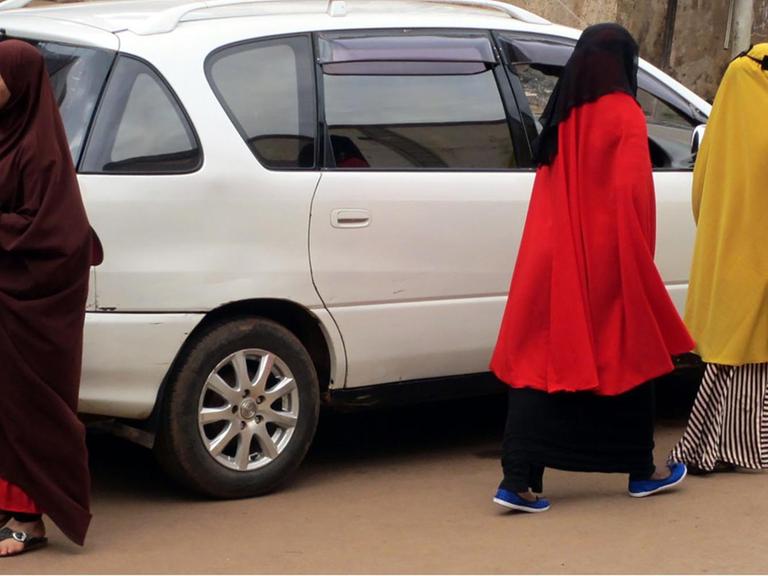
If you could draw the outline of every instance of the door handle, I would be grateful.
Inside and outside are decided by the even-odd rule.
[[[335,228],[363,228],[369,226],[371,221],[370,211],[363,209],[336,209],[331,212],[331,225]]]

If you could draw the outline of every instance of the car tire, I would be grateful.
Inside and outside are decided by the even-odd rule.
[[[160,464],[172,477],[195,492],[214,498],[236,498],[260,495],[273,490],[291,476],[303,460],[313,440],[319,416],[319,385],[315,367],[307,351],[295,335],[277,323],[263,318],[238,318],[211,327],[197,338],[180,360],[169,380],[164,394],[154,451]]]

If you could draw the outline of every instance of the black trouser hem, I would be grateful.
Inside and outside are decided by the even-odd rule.
[[[22,523],[30,523],[40,521],[42,518],[42,514],[34,514],[18,512],[10,511],[0,511],[0,513],[4,514],[9,515],[15,520]]]
[[[511,462],[507,459],[503,464],[503,468],[504,476],[499,488],[512,492],[519,493],[524,493],[530,491],[536,493],[542,493],[543,489],[543,478],[545,466],[537,464],[533,464],[522,461],[517,461]],[[630,481],[646,480],[650,479],[655,470],[655,466],[641,472],[634,472],[628,474]]]
[[[543,478],[545,467],[542,465],[532,464],[522,461],[509,462],[508,459],[503,465],[504,477],[499,487],[510,492],[522,493],[530,491],[540,494],[543,490]]]

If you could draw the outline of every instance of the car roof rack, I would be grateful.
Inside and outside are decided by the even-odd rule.
[[[499,0],[415,0],[428,3],[439,4],[449,4],[490,9],[500,11],[515,19],[532,24],[547,25],[551,24],[551,22],[529,11]],[[346,15],[346,0],[329,0],[328,13],[332,16],[342,16]]]
[[[0,2],[0,11],[4,11],[22,8],[30,3],[33,0],[4,0]]]
[[[167,8],[148,18],[142,22],[132,24],[129,29],[133,32],[140,35],[150,35],[167,33],[173,31],[178,25],[181,20],[188,14],[195,11],[213,8],[233,6],[249,4],[257,4],[269,2],[274,2],[279,0],[207,0],[205,1],[198,1]]]
[[[500,11],[515,19],[531,24],[550,25],[550,21],[531,12],[508,3],[497,0],[419,0],[427,3],[444,4],[450,4],[484,8]]]
[[[131,25],[129,30],[140,35],[148,35],[161,34],[173,31],[187,14],[200,10],[222,7],[272,2],[276,2],[281,0],[201,0],[165,9],[141,22]],[[534,24],[551,24],[551,22],[526,10],[498,0],[416,0],[427,3],[470,6],[495,10],[503,12],[511,17],[524,22]],[[328,0],[327,13],[335,17],[345,16],[347,12],[347,2],[343,0]],[[5,0],[0,7],[6,3],[25,4],[30,0]]]

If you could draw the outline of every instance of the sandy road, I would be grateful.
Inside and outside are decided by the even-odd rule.
[[[25,557],[0,561],[0,573],[113,573],[117,572],[252,573],[510,572],[675,573],[768,571],[768,477],[762,474],[736,473],[688,480],[679,491],[639,501],[626,496],[626,477],[547,472],[544,486],[553,503],[552,511],[533,517],[500,512],[489,500],[499,479],[498,442],[504,417],[503,397],[322,417],[319,437],[298,477],[280,493],[243,501],[211,502],[196,500],[169,483],[156,467],[149,452],[114,438],[94,435],[91,439],[94,483],[94,521],[87,548],[79,551],[52,528],[53,546]],[[680,433],[680,422],[661,423],[657,439],[661,456]]]

